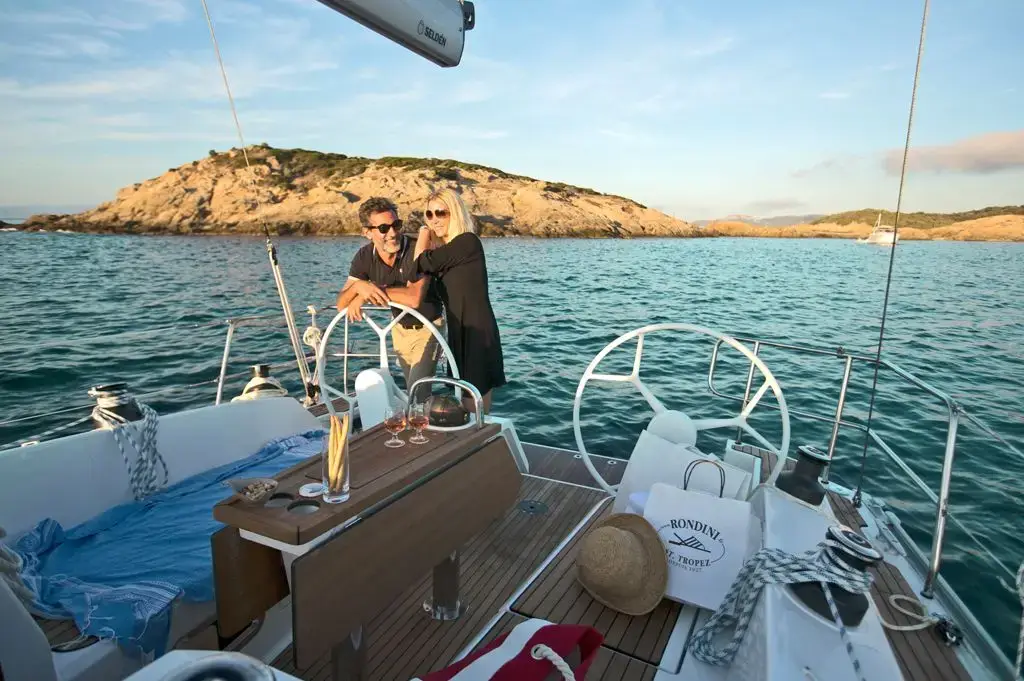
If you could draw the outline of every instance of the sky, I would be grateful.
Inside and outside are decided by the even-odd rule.
[[[391,155],[453,158],[625,196],[685,219],[818,213],[895,206],[923,3],[891,0],[731,0],[476,0],[476,27],[468,33],[462,64],[448,69],[434,65],[313,0],[208,0],[246,141],[374,157]],[[0,206],[90,206],[112,199],[118,189],[238,143],[200,0],[0,0]],[[944,212],[1024,202],[1024,4],[1022,0],[937,0],[931,4],[903,209]]]

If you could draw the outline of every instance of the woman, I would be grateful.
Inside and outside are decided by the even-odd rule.
[[[426,223],[420,230],[415,251],[418,272],[434,276],[447,314],[448,341],[462,378],[475,386],[483,397],[483,411],[489,412],[493,390],[506,383],[499,331],[489,298],[485,254],[472,217],[460,197],[451,188],[433,192],[428,198],[425,214]]]

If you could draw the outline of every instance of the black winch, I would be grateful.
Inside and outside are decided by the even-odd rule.
[[[798,457],[794,467],[790,470],[778,476],[776,487],[794,497],[814,506],[820,505],[825,495],[825,490],[820,481],[824,469],[830,462],[830,456],[824,451],[811,445],[801,445],[797,450]]]
[[[115,415],[129,422],[141,420],[143,415],[134,397],[130,392],[126,381],[95,386],[89,389],[88,395],[96,400],[97,406],[103,411]],[[97,429],[109,428],[110,426],[94,411],[92,419]]]
[[[826,538],[836,545],[826,548],[826,559],[835,562],[837,558],[854,570],[864,572],[872,565],[882,560],[882,555],[862,536],[849,527],[842,525],[833,525],[826,531]],[[869,606],[868,595],[864,593],[853,593],[835,584],[828,584],[841,620],[847,627],[855,627],[861,622]],[[833,617],[820,582],[814,581],[787,585],[799,600],[816,613],[831,622]]]

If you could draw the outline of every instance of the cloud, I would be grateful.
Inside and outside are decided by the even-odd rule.
[[[237,142],[237,137],[231,132],[214,132],[206,130],[176,131],[163,129],[159,130],[131,131],[125,130],[112,130],[100,133],[95,138],[100,139],[125,142],[189,141],[204,141],[216,144],[232,143]]]
[[[409,88],[389,91],[374,91],[355,94],[352,98],[350,108],[363,111],[377,107],[383,107],[400,104],[406,104],[420,101],[426,93],[425,87],[421,84],[417,84]]]
[[[1008,170],[1024,168],[1024,129],[1013,131],[1004,131],[981,134],[948,144],[911,148],[908,160],[908,170],[916,172],[942,172],[988,174]],[[893,149],[884,154],[883,167],[889,175],[898,175],[902,169],[903,149]]]
[[[141,111],[104,111],[91,102],[67,104],[54,111],[48,104],[28,102],[24,106],[12,107],[0,111],[0,149],[6,152],[20,148],[38,150],[41,145],[61,145],[102,140],[126,142],[143,142],[181,140],[209,140],[216,144],[227,142],[237,143],[225,106],[208,109]]]
[[[785,198],[783,199],[773,199],[757,200],[747,203],[745,209],[750,212],[758,214],[773,213],[798,209],[807,206],[805,202],[801,200],[793,198]]]
[[[791,177],[797,179],[806,179],[821,175],[849,172],[857,166],[862,165],[866,158],[864,155],[845,154],[831,157],[822,160],[810,166],[795,170],[790,173]]]
[[[647,144],[656,143],[657,137],[625,121],[615,121],[596,128],[589,128],[584,131],[587,133],[587,143],[591,143],[590,131],[594,130],[597,134],[615,141],[631,145]]]
[[[490,81],[481,80],[462,83],[456,87],[452,96],[455,103],[460,104],[478,103],[490,100],[499,94],[500,90],[500,84]]]
[[[222,80],[215,64],[209,56],[197,57],[177,56],[157,65],[107,70],[96,70],[68,80],[30,84],[10,78],[0,78],[0,97],[31,100],[83,100],[88,99],[166,101],[195,100],[217,100],[225,97]],[[227,68],[233,95],[238,99],[266,91],[299,90],[304,88],[298,75],[337,68],[337,63],[314,48],[305,54],[296,53],[295,58],[284,63],[267,54],[247,58]]]
[[[120,2],[108,3],[106,11],[95,13],[79,8],[62,5],[56,10],[34,10],[7,12],[0,13],[0,25],[8,26],[18,24],[33,26],[74,26],[93,29],[102,29],[116,32],[129,31],[141,31],[160,23],[177,23],[187,18],[189,14],[185,0],[121,0]]]
[[[155,22],[180,22],[187,18],[189,13],[183,0],[128,0],[128,4],[144,7],[144,13],[152,18]]]
[[[736,44],[736,38],[732,35],[720,35],[705,42],[692,45],[684,49],[683,54],[689,58],[704,58],[714,56],[731,50]]]
[[[117,52],[116,48],[108,41],[96,37],[59,33],[47,35],[45,40],[24,44],[0,43],[0,55],[11,55],[47,59],[64,59],[82,56],[91,57],[107,57]]]

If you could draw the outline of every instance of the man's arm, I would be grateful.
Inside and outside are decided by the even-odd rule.
[[[422,276],[417,281],[409,283],[405,285],[396,287],[388,287],[386,290],[389,299],[397,303],[402,304],[415,309],[419,307],[424,301],[429,283],[430,276]]]
[[[358,296],[354,284],[362,280],[355,277],[349,276],[345,285],[337,297],[336,306],[339,311],[348,307],[350,303],[354,301]]]
[[[364,302],[369,302],[376,305],[386,306],[388,297],[384,290],[369,281],[355,277],[349,276],[345,286],[339,294],[336,304],[338,310],[346,308],[358,298],[362,298]]]

